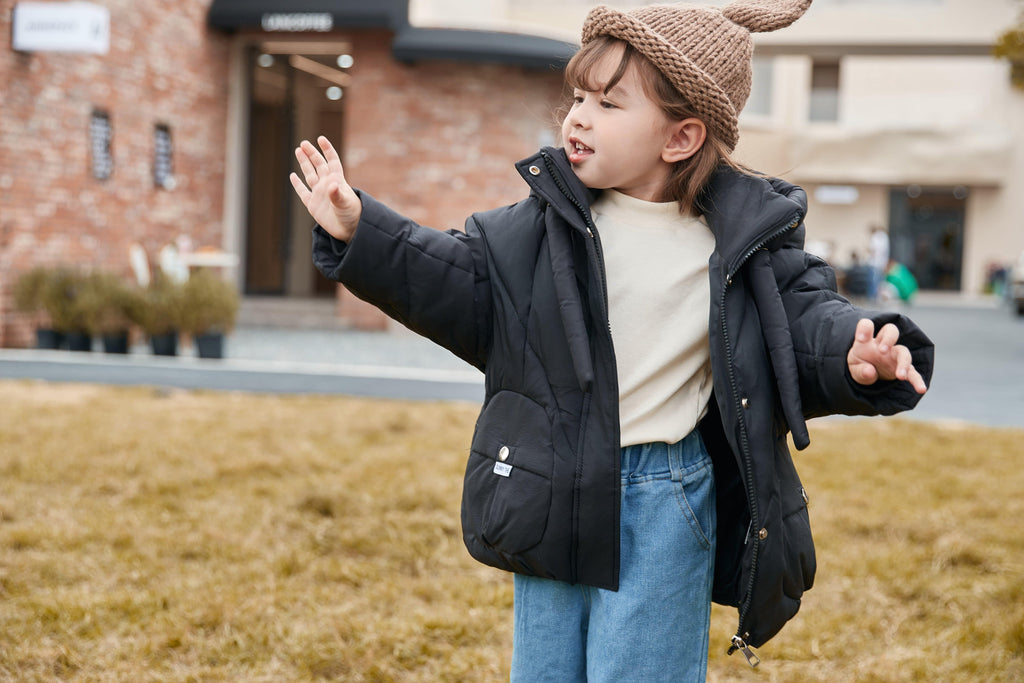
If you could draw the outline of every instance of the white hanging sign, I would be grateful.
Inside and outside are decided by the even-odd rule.
[[[264,31],[273,32],[327,32],[333,29],[333,16],[330,12],[316,13],[299,13],[264,13],[261,18],[261,26]]]
[[[815,190],[814,195],[816,202],[823,204],[829,204],[846,205],[855,204],[859,199],[859,191],[857,187],[844,185],[821,185]]]
[[[109,53],[110,33],[110,14],[107,8],[92,3],[76,2],[19,2],[14,5],[12,28],[12,46],[15,51],[30,52],[70,52],[96,54],[105,54]]]

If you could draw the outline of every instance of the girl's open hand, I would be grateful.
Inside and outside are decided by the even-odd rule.
[[[897,344],[899,336],[898,328],[891,323],[884,325],[875,336],[872,320],[864,318],[858,322],[853,343],[847,357],[848,366],[852,377],[859,384],[868,385],[875,383],[878,379],[889,380],[895,379],[909,381],[918,394],[925,394],[927,388],[921,374],[913,367],[909,349],[905,346]]]
[[[306,184],[294,172],[290,174],[290,180],[298,196],[316,222],[336,239],[347,242],[353,238],[361,216],[361,201],[346,181],[339,156],[327,138],[321,135],[317,140],[323,154],[308,141],[303,140],[295,153]]]

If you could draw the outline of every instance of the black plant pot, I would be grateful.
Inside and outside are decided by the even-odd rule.
[[[194,336],[193,340],[197,349],[200,358],[212,358],[219,359],[224,357],[224,335],[221,333],[208,333]]]
[[[171,332],[163,334],[150,336],[150,346],[154,355],[169,356],[177,356],[178,340],[179,336],[177,332]]]
[[[69,350],[73,351],[88,352],[92,351],[93,338],[89,334],[82,332],[67,332],[66,337],[67,343]]]
[[[46,328],[40,328],[36,330],[36,349],[59,349],[63,347],[65,343],[65,335],[55,330]]]
[[[115,354],[127,354],[129,351],[129,336],[127,332],[104,334],[102,338],[103,348],[106,353]]]

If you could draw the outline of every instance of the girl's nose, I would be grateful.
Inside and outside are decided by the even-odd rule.
[[[571,108],[566,118],[569,125],[574,128],[586,128],[587,124],[587,118],[583,111],[584,105],[578,104]]]

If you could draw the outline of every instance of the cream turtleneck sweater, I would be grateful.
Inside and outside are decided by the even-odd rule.
[[[716,242],[703,219],[679,214],[677,202],[656,203],[640,200],[612,190],[604,190],[592,209],[602,244],[607,277],[611,333],[615,350],[619,388],[621,446],[660,441],[674,444],[688,434],[704,414],[711,391],[708,328],[710,305],[708,262]]]

